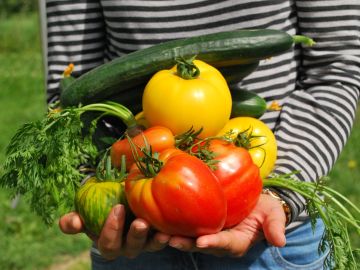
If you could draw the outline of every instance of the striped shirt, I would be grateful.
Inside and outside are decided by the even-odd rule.
[[[273,131],[278,141],[278,157],[274,173],[288,173],[299,170],[298,179],[305,181],[315,181],[321,177],[328,174],[342,150],[350,133],[355,115],[360,86],[360,0],[236,0],[117,0],[84,0],[80,1],[56,0],[48,0],[46,5],[47,23],[47,38],[48,100],[52,100],[59,95],[58,85],[59,79],[65,67],[70,63],[75,63],[74,75],[78,76],[104,63],[133,51],[148,47],[163,41],[236,29],[253,29],[266,28],[283,30],[292,35],[297,34],[307,35],[316,41],[316,45],[312,47],[297,46],[283,54],[261,62],[257,70],[243,80],[237,87],[243,87],[260,95],[270,104],[276,100],[281,106],[281,110],[268,112],[261,118]],[[293,224],[301,219],[305,201],[296,194],[285,190],[280,190],[281,195],[291,207]]]

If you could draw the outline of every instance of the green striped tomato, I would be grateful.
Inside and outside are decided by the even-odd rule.
[[[110,211],[113,206],[119,203],[127,205],[123,184],[119,182],[109,181],[100,181],[95,177],[91,177],[85,184],[80,187],[75,196],[75,209],[81,217],[86,229],[92,234],[98,236],[100,233]]]

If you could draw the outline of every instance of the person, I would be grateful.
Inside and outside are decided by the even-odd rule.
[[[360,3],[356,0],[309,1],[303,0],[254,1],[250,0],[235,1],[199,0],[146,0],[124,1],[86,0],[76,2],[65,0],[47,0],[46,5],[47,33],[47,95],[49,103],[59,98],[59,79],[65,67],[70,63],[75,63],[74,76],[78,76],[106,62],[129,53],[164,41],[203,34],[236,29],[255,29],[268,28],[284,30],[290,34],[305,34],[317,41],[314,47],[297,46],[283,54],[261,62],[257,70],[243,80],[237,87],[244,87],[260,95],[269,103],[277,101],[282,109],[266,112],[261,119],[274,131],[278,144],[278,157],[274,173],[288,173],[299,170],[297,177],[303,181],[314,181],[328,174],[342,150],[351,131],[359,96],[360,82]],[[324,231],[323,225],[320,220],[313,232],[304,208],[305,202],[301,196],[288,190],[276,189],[275,193],[279,198],[267,193],[262,194],[253,212],[242,222],[231,229],[193,239],[153,232],[146,220],[134,219],[127,234],[123,235],[125,210],[123,205],[116,205],[111,212],[99,238],[95,238],[91,254],[93,269],[308,269],[323,269],[327,253],[318,253],[318,245]],[[59,222],[61,230],[68,235],[85,231],[77,213],[72,212],[62,216]],[[291,214],[287,223],[282,201],[290,210]]]

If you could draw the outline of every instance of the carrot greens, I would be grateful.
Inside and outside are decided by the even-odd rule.
[[[43,119],[23,125],[12,138],[6,150],[6,159],[2,169],[3,173],[0,177],[0,186],[10,189],[13,195],[24,194],[29,203],[31,209],[41,217],[45,223],[49,225],[53,223],[54,219],[65,212],[73,209],[74,195],[86,173],[87,168],[95,168],[99,152],[92,138],[96,125],[96,119],[91,122],[90,127],[85,128],[81,117],[84,112],[91,111],[99,112],[103,115],[110,115],[118,117],[129,127],[136,126],[136,121],[132,113],[120,104],[109,102],[86,105],[82,107],[68,108],[62,110],[54,109],[49,111]]]
[[[353,249],[351,245],[351,240],[348,231],[348,226],[353,226],[360,236],[360,209],[344,196],[335,190],[326,185],[326,178],[321,179],[317,182],[305,182],[297,180],[292,173],[283,175],[273,175],[263,181],[264,187],[277,187],[290,190],[302,195],[306,202],[306,210],[311,220],[313,229],[315,228],[318,218],[321,218],[325,226],[325,231],[319,246],[319,252],[324,252],[329,251],[326,259],[325,264],[330,269],[358,269],[360,256],[360,249]]]

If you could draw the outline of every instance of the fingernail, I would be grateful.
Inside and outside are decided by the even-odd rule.
[[[158,239],[157,239],[160,244],[167,244],[169,240],[169,238],[167,237],[158,237]]]
[[[134,229],[135,234],[139,236],[143,236],[147,231],[148,228],[147,225],[141,222],[137,222],[134,228],[135,230]]]
[[[146,229],[147,228],[147,224],[146,224],[141,220],[137,220],[136,224],[136,228],[140,230]]]
[[[72,215],[70,221],[70,222],[72,226],[72,227],[77,229],[81,228],[81,222],[79,218],[78,218],[74,215]]]
[[[208,247],[208,243],[205,241],[198,240],[196,244],[197,247],[200,248],[207,248]]]
[[[116,205],[113,209],[113,216],[114,214],[115,218],[119,218],[122,214],[122,212],[123,206],[121,205]]]
[[[170,246],[177,249],[182,249],[183,247],[184,246],[179,243],[169,243]]]

